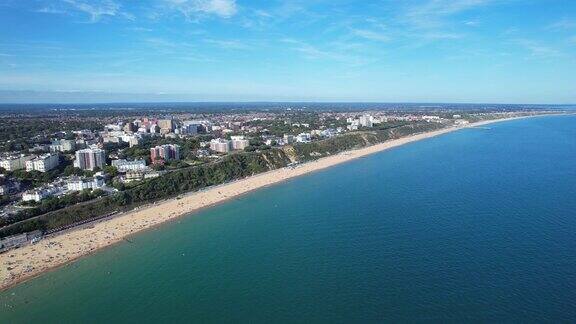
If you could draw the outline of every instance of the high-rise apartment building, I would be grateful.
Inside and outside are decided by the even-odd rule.
[[[83,170],[93,170],[96,168],[103,168],[105,164],[106,158],[105,151],[101,149],[97,148],[89,148],[76,151],[76,159],[74,162],[74,166],[79,168]]]
[[[165,161],[172,160],[180,160],[180,146],[175,144],[167,144],[165,145],[161,145],[154,147],[150,149],[150,157],[153,162],[161,159]]]

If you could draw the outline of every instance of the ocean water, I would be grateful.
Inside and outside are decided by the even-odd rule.
[[[300,322],[331,323],[380,322],[575,322],[576,315],[576,115],[527,119],[489,125],[490,129],[468,129],[383,152],[261,190],[135,236],[128,242],[117,245],[0,294],[0,323],[181,322],[243,322],[266,323]]]

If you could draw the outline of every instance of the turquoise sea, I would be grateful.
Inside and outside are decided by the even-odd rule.
[[[0,323],[69,323],[242,322],[265,323],[302,322],[326,323],[389,322],[576,322],[576,115],[537,118],[492,124],[488,129],[468,129],[383,152],[261,190],[135,236],[128,242],[117,245],[0,294]]]

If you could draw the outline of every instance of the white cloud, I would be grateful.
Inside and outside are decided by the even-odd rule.
[[[228,18],[234,16],[238,10],[235,0],[165,0],[166,3],[172,8],[181,12],[188,20],[193,20],[197,19],[199,15],[215,15],[224,18]]]
[[[547,27],[547,29],[559,31],[561,30],[565,30],[576,29],[576,21],[574,20],[567,19],[563,19],[555,22],[551,24]]]
[[[289,39],[283,39],[280,41],[294,46],[291,49],[301,54],[304,58],[312,60],[331,60],[354,66],[361,66],[372,62],[373,60],[346,52],[345,53],[340,50],[331,48],[324,49],[299,40]]]
[[[517,39],[519,40],[515,40],[516,43],[525,49],[530,53],[532,57],[539,58],[556,58],[564,56],[564,53],[557,49],[547,46],[541,44],[535,41],[531,40],[521,39]]]
[[[362,29],[353,29],[352,31],[354,35],[363,38],[374,41],[384,42],[388,42],[391,38],[389,36],[383,33],[370,30]]]
[[[223,49],[234,50],[247,50],[252,48],[248,45],[242,42],[235,40],[223,40],[209,39],[205,39],[204,42],[215,45]]]
[[[71,14],[78,13],[87,14],[89,17],[89,22],[99,22],[104,16],[115,17],[119,17],[130,20],[134,20],[136,18],[131,14],[121,10],[121,5],[113,0],[60,0],[62,1],[50,3],[49,5],[39,9],[36,12],[48,14]]]
[[[260,10],[255,10],[254,12],[257,16],[267,18],[271,18],[274,16],[268,12],[264,10],[258,9]]]
[[[426,33],[419,35],[422,38],[430,40],[455,39],[459,39],[463,37],[463,35],[455,33],[441,32],[428,32],[430,33]]]
[[[54,14],[66,14],[66,11],[52,7],[44,7],[40,9],[35,12],[41,13]]]
[[[474,27],[479,25],[479,22],[475,20],[469,20],[471,21],[466,21],[465,20],[464,25]]]
[[[441,27],[445,23],[443,19],[450,16],[455,15],[468,10],[488,4],[491,0],[430,0],[423,4],[408,7],[404,15],[406,21],[414,27],[427,29]]]
[[[63,0],[77,10],[85,13],[90,16],[90,21],[94,22],[99,21],[102,16],[115,16],[119,13],[120,5],[110,0],[99,2],[93,2],[89,3],[78,0]]]

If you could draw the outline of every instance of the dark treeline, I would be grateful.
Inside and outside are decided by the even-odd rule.
[[[51,230],[118,211],[125,211],[140,205],[176,196],[184,193],[243,178],[256,174],[284,167],[293,162],[304,162],[348,150],[358,148],[409,135],[441,128],[442,124],[430,123],[421,123],[405,125],[395,125],[382,129],[370,131],[355,132],[320,141],[253,152],[246,152],[228,155],[216,162],[179,169],[157,178],[147,180],[133,187],[115,194],[49,212],[42,215],[23,220],[0,229],[0,237],[7,236],[39,229],[43,231]]]

